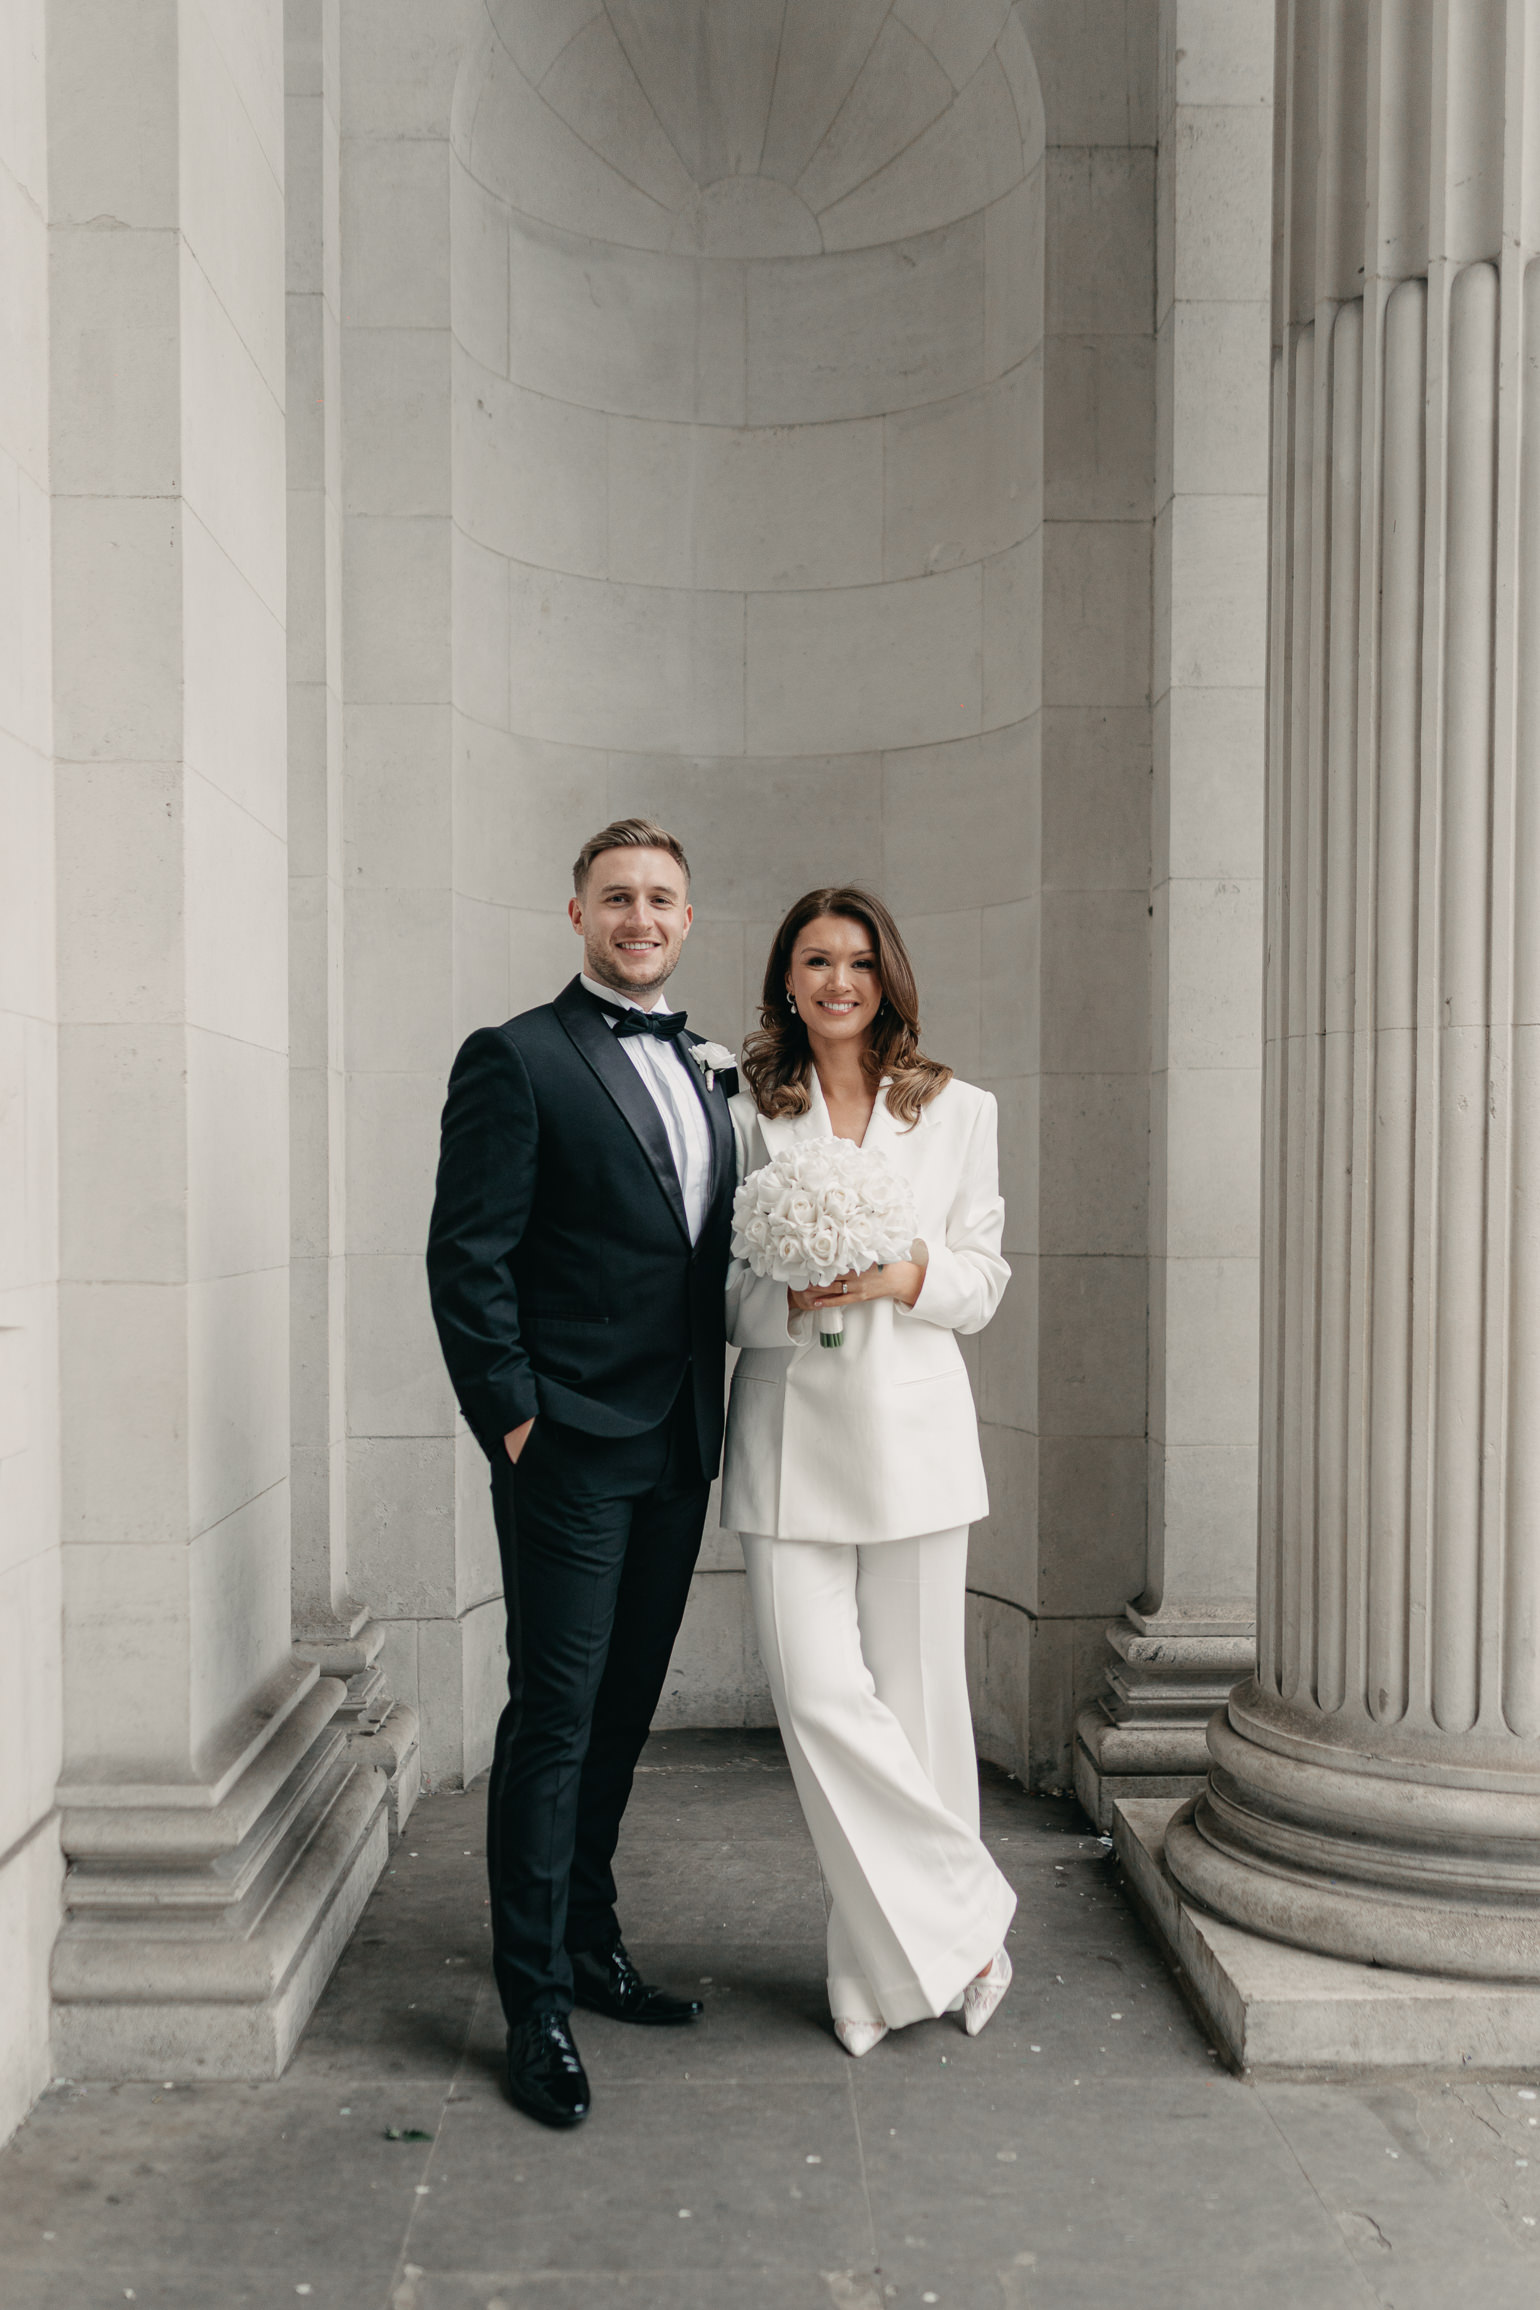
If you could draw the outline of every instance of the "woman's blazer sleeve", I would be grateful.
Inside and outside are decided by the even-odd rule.
[[[956,1188],[947,1214],[945,1243],[927,1246],[928,1260],[922,1289],[912,1309],[900,1313],[962,1334],[980,1331],[995,1313],[1011,1273],[1000,1253],[1005,1209],[998,1190],[997,1105],[993,1095],[982,1092],[962,1152]]]
[[[797,1345],[811,1323],[807,1316],[792,1317],[785,1284],[755,1275],[745,1261],[734,1258],[729,1265],[726,1283],[726,1331],[729,1344],[740,1349],[776,1348],[784,1349]],[[731,1103],[737,1161],[737,1174],[739,1182],[764,1159],[752,1108],[747,1100],[737,1096]]]

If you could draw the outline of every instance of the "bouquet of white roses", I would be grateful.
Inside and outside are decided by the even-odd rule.
[[[800,1290],[827,1286],[842,1274],[910,1258],[917,1229],[917,1214],[908,1182],[880,1156],[837,1137],[796,1140],[740,1184],[734,1201],[732,1252],[758,1274]],[[830,1304],[818,1310],[821,1345],[837,1348],[843,1339],[844,1310]]]

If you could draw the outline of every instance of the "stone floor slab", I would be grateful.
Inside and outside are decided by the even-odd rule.
[[[1402,2310],[1442,2310],[1460,2299],[1466,2271],[1480,2267],[1482,2310],[1533,2310],[1540,2284],[1540,2138],[1518,2136],[1504,2157],[1491,2136],[1495,2113],[1489,2088],[1473,2082],[1416,2090],[1389,2085],[1348,2094],[1333,2086],[1264,2085],[1258,2095],[1316,2194],[1329,2209],[1365,2276]]]
[[[224,2263],[202,2268],[167,2268],[152,2261],[130,2261],[110,2271],[72,2271],[62,2274],[6,2273],[0,2299],[7,2310],[126,2310],[215,2310],[385,2310],[387,2297],[380,2280],[347,2273],[317,2272],[311,2279],[294,2274],[307,2266],[301,2261],[275,2269],[236,2269]]]
[[[59,2089],[47,2096],[7,2152],[0,2201],[0,2268],[10,2273],[126,2266],[131,2260],[165,2268],[271,2266],[279,2248],[300,2279],[325,2270],[359,2277],[391,2271],[442,2112],[443,2091],[412,2082],[396,2087],[367,2082],[336,2091],[285,2080],[268,2085],[125,2086]]]
[[[764,2269],[727,2264],[710,2271],[651,2270],[620,2273],[595,2268],[533,2274],[506,2271],[439,2273],[414,2268],[399,2281],[388,2310],[890,2310],[879,2281],[868,2271]]]
[[[567,2138],[527,2126],[488,2125],[491,2095],[448,2111],[406,2247],[411,2260],[429,2268],[508,2266],[533,2272],[564,2268],[716,2270],[723,2264],[844,2266],[870,2252],[869,2216],[846,2079],[838,2075],[826,2083],[717,2085],[612,2084],[579,2134]]]
[[[1146,2279],[1212,2304],[1273,2301],[1286,2279],[1309,2277],[1309,2301],[1351,2300],[1340,2239],[1295,2159],[1254,2096],[1238,2102],[1226,2077],[1037,2083],[1001,2076],[979,2089],[950,2061],[946,2074],[893,2093],[878,2092],[863,2076],[857,2088],[879,2258],[885,2277],[931,2287],[942,2269],[1019,2267],[1017,2254],[1033,2254],[1033,2268],[1068,2278],[1139,2240],[1138,2261]],[[1203,2256],[1171,2222],[1177,2204],[1185,2205]]]
[[[692,1840],[685,1848],[669,1840],[644,1844],[634,1834],[623,1845],[616,1863],[625,1883],[623,1930],[638,1943],[687,1941],[726,1949],[750,1941],[784,1942],[809,1935],[822,1937],[825,1916],[821,1880],[809,1846],[806,1853],[775,1837]]]

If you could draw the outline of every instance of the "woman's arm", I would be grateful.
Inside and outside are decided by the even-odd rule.
[[[930,1247],[920,1291],[911,1307],[900,1301],[900,1309],[915,1319],[965,1334],[980,1331],[995,1313],[1011,1273],[1001,1254],[1004,1206],[998,1190],[997,1105],[993,1096],[985,1093],[963,1151],[957,1185],[947,1215],[945,1244]]]
[[[734,1260],[728,1272],[726,1325],[729,1344],[739,1348],[784,1348],[797,1345],[811,1335],[808,1320],[794,1310],[786,1284],[756,1276],[745,1262]]]

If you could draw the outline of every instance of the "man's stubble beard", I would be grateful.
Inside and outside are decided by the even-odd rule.
[[[596,953],[585,944],[585,970],[590,978],[618,993],[634,997],[641,994],[660,992],[674,973],[681,956],[684,942],[682,937],[672,949],[666,949],[664,965],[658,974],[646,980],[620,976],[604,955]]]

